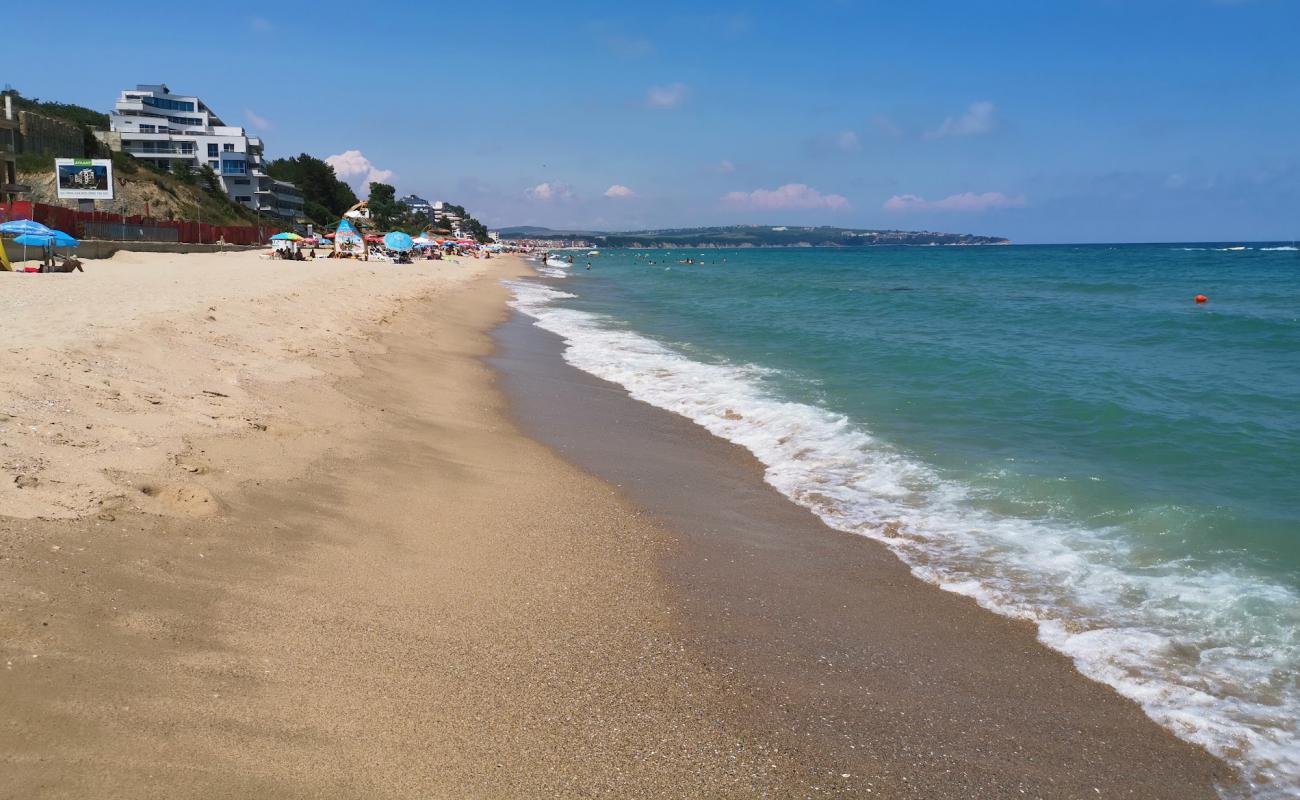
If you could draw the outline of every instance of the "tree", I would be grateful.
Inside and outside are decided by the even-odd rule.
[[[371,221],[381,230],[391,230],[406,217],[406,208],[396,200],[394,187],[390,185],[376,182],[371,182],[369,186],[368,208]]]
[[[266,165],[266,171],[271,177],[292,183],[302,192],[304,199],[304,214],[323,227],[333,224],[350,208],[358,202],[355,194],[349,186],[338,179],[332,166],[313,156],[304,153],[295,158],[274,159]]]
[[[170,170],[171,174],[183,183],[192,183],[193,179],[192,168],[188,160],[182,159],[172,159],[170,162]]]
[[[199,171],[199,184],[209,193],[215,195],[222,195],[223,193],[219,179],[215,171],[210,165],[204,164]]]
[[[478,242],[483,243],[490,241],[487,228],[480,222],[469,214],[464,207],[451,204],[444,204],[444,212],[449,212],[461,218],[460,226],[462,233]]]

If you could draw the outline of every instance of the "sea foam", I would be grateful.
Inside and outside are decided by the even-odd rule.
[[[1242,769],[1246,783],[1224,789],[1226,796],[1281,798],[1300,792],[1300,702],[1295,679],[1300,661],[1300,597],[1291,589],[1242,571],[1198,571],[1177,563],[1139,564],[1118,530],[1084,528],[1051,518],[1000,517],[977,508],[967,487],[941,477],[932,468],[873,436],[864,426],[821,407],[782,399],[764,385],[765,369],[752,365],[704,362],[621,326],[617,320],[556,304],[576,296],[528,280],[510,282],[516,308],[565,341],[564,359],[575,367],[625,387],[632,397],[691,419],[715,435],[747,448],[765,465],[765,479],[793,501],[812,510],[830,526],[882,541],[904,560],[916,576],[949,591],[969,596],[991,611],[1035,622],[1042,642],[1070,656],[1080,671],[1139,703],[1149,716],[1182,738],[1201,745]]]
[[[568,277],[568,270],[569,264],[558,257],[553,257],[548,254],[537,260],[537,263],[533,266],[539,274],[545,277],[552,278],[564,278]]]

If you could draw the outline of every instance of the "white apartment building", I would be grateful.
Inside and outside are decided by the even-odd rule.
[[[437,201],[432,204],[432,212],[435,224],[441,225],[452,231],[452,235],[457,238],[463,238],[465,234],[462,228],[464,220],[456,213],[447,208],[449,204],[444,201]]]
[[[197,170],[206,164],[216,173],[224,190],[231,199],[259,212],[299,221],[303,216],[303,197],[292,184],[272,179],[263,171],[263,144],[260,138],[248,135],[243,127],[227,125],[197,97],[172,93],[165,84],[137,85],[135,89],[122,91],[110,116],[109,145],[163,169],[170,169],[173,161],[180,160]]]

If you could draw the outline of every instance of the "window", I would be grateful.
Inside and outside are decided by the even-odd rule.
[[[247,174],[247,165],[245,161],[227,160],[222,163],[222,174],[231,175],[243,175]]]
[[[252,196],[236,196],[235,199],[237,202],[248,203],[252,203]]]
[[[234,151],[234,143],[226,143],[222,145],[223,152],[230,152]]]
[[[154,125],[150,124],[145,124],[141,123],[139,126],[139,131],[142,133],[154,133],[156,129]]]
[[[150,97],[142,97],[141,100],[144,105],[162,109],[191,112],[195,111],[194,103],[174,100],[168,98]]]
[[[234,185],[242,186],[246,186],[250,185],[250,181],[247,179],[236,179],[232,181]]]
[[[179,151],[181,154],[192,155],[195,153],[195,142],[181,140],[177,142],[179,147]]]
[[[203,123],[200,118],[178,117],[167,116],[168,121],[181,125],[190,126],[199,126]]]
[[[217,143],[208,143],[207,148],[207,154],[209,158],[216,158],[219,153],[219,149]],[[213,167],[217,166],[214,162]]]
[[[208,164],[215,172],[219,167],[219,162],[215,160],[209,160]]]

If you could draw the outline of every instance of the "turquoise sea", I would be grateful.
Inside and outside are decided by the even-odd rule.
[[[538,263],[539,279],[515,282],[516,307],[567,340],[565,359],[756,453],[774,486],[836,527],[882,540],[909,563],[917,575],[1004,614],[1036,620],[1042,641],[1070,655],[1082,670],[1139,702],[1154,719],[1243,768],[1249,797],[1300,794],[1300,253],[1290,243],[729,250],[611,251]]]

